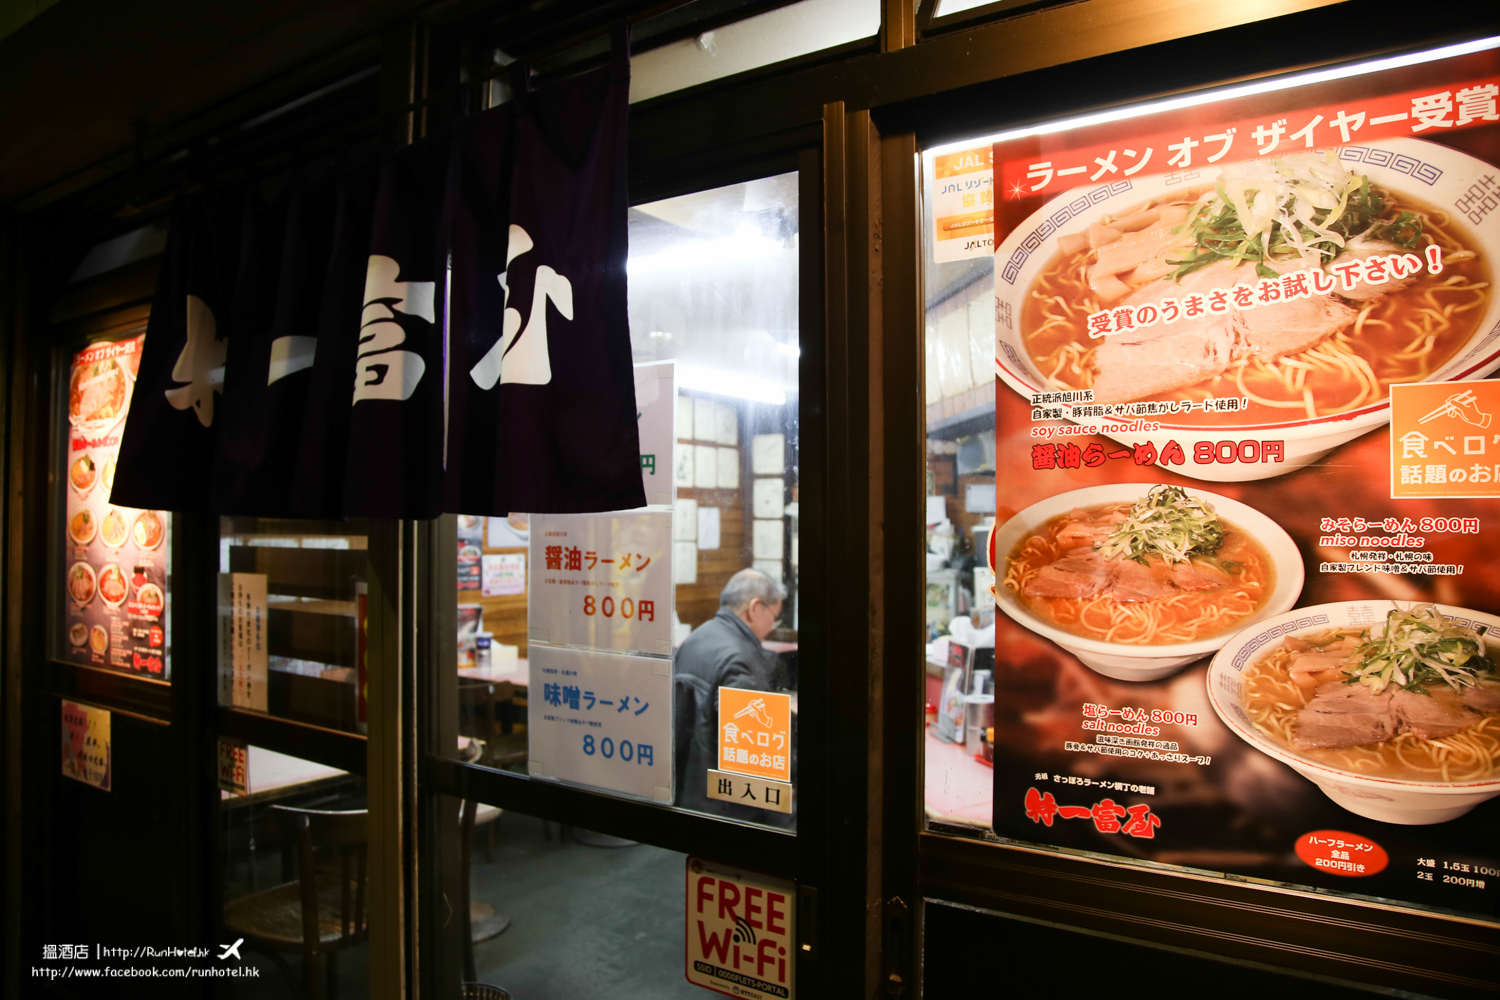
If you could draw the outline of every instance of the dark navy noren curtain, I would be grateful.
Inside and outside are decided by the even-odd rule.
[[[216,188],[193,193],[178,200],[170,221],[160,278],[149,320],[130,413],[124,428],[111,500],[129,507],[200,511],[210,509],[213,485],[211,457],[215,450],[214,419],[223,379],[227,343],[219,331],[219,323],[228,317],[238,275],[243,228],[249,207],[244,190]]]
[[[602,68],[535,91],[519,91],[510,104],[475,118],[455,140],[457,163],[451,208],[453,224],[449,509],[468,511],[512,510],[562,513],[628,509],[646,505],[640,474],[638,432],[628,326],[626,273],[628,195],[624,168],[630,67],[623,33],[616,33],[614,59]]]
[[[484,514],[618,510],[644,505],[626,308],[628,47],[618,31],[614,59],[604,68],[532,91],[417,143],[382,155],[300,166],[274,185],[246,183],[185,195],[176,207],[115,480],[114,501],[128,506],[264,516],[430,518],[444,511]]]

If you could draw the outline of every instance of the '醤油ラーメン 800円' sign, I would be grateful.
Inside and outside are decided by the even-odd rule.
[[[1489,832],[1500,819],[1500,588],[1500,514],[1500,302],[1493,285],[1500,256],[1500,58],[1490,50],[993,144],[997,406],[996,649],[994,832],[1015,840],[1489,915],[1500,913],[1500,854]]]

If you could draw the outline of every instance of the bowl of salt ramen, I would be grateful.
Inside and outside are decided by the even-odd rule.
[[[1453,820],[1500,793],[1500,676],[1491,669],[1500,659],[1500,616],[1453,606],[1370,600],[1308,606],[1262,620],[1236,634],[1215,656],[1208,674],[1208,693],[1215,712],[1237,736],[1314,783],[1336,804],[1361,817],[1394,824],[1423,825]]]
[[[69,481],[74,490],[78,492],[80,496],[86,496],[95,484],[98,478],[98,468],[93,458],[87,453],[83,453],[70,464],[69,471]]]
[[[996,529],[993,542],[996,565],[995,599],[999,609],[1023,626],[1056,643],[1098,673],[1123,681],[1156,681],[1221,648],[1238,629],[1291,608],[1301,591],[1305,569],[1296,545],[1278,524],[1248,505],[1204,490],[1137,483],[1091,487],[1064,493],[1025,508]]]
[[[1111,175],[1098,184],[1071,188],[1046,204],[1003,240],[995,255],[997,375],[1028,402],[1034,392],[1076,392],[1073,405],[1099,408],[1067,418],[1127,445],[1178,443],[1188,461],[1172,470],[1203,481],[1251,481],[1281,475],[1314,462],[1336,447],[1388,423],[1391,384],[1481,379],[1500,367],[1500,300],[1492,284],[1500,273],[1500,213],[1470,220],[1451,207],[1495,168],[1467,154],[1418,139],[1393,139],[1370,143],[1165,174]],[[1213,232],[1244,232],[1243,218],[1261,192],[1270,196],[1273,255],[1250,265],[1218,255]],[[1396,280],[1384,266],[1376,283],[1360,280],[1323,295],[1306,291],[1314,266],[1326,281],[1333,269],[1353,261],[1389,261],[1394,255],[1412,269]],[[1325,242],[1305,228],[1294,235],[1309,251],[1290,249],[1297,205],[1327,196],[1346,205]],[[1255,289],[1271,271],[1294,297],[1238,307],[1231,297],[1217,313],[1206,307],[1214,295],[1241,285]],[[1089,317],[1126,306],[1156,318],[1143,326],[1111,321],[1109,332],[1091,330]],[[1201,298],[1194,317],[1186,314],[1189,295]],[[1142,417],[1157,429],[1139,430]]]

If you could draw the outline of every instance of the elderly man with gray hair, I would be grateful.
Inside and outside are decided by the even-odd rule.
[[[760,689],[769,688],[774,660],[762,647],[762,642],[775,627],[786,593],[781,583],[757,570],[746,568],[734,574],[721,592],[719,609],[716,615],[691,633],[677,652],[675,672],[699,677],[715,689],[725,686]]]
[[[706,798],[707,768],[717,767],[718,690],[723,687],[770,691],[777,660],[761,644],[776,626],[786,594],[782,584],[756,569],[742,569],[731,578],[722,591],[717,615],[691,632],[675,655],[677,734],[675,757],[678,785],[677,805],[774,825],[790,825],[792,817]]]

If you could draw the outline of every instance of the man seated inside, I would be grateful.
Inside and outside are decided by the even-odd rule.
[[[776,627],[786,593],[781,583],[756,569],[743,569],[732,576],[722,591],[717,615],[694,630],[677,650],[674,665],[677,705],[676,765],[679,782],[676,801],[679,806],[761,823],[791,827],[792,816],[707,798],[707,769],[717,767],[718,727],[718,690],[722,687],[771,691],[779,663],[775,655],[764,649],[761,643]],[[793,733],[793,766],[795,770],[795,737]]]

